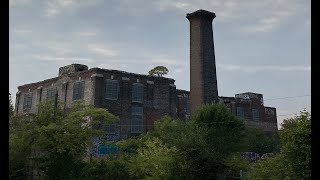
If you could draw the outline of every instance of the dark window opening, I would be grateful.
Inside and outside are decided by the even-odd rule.
[[[134,133],[142,133],[143,131],[143,107],[136,106],[132,106],[132,115],[131,128],[131,132]]]
[[[118,99],[119,85],[117,80],[107,80],[106,83],[106,97],[107,99],[116,100]]]
[[[33,94],[31,93],[27,93],[29,94],[25,94],[24,96],[23,109],[26,110],[31,109],[32,105],[32,98]]]
[[[135,83],[134,85],[133,83],[132,94],[132,101],[135,102],[143,102],[143,85],[139,83]]]
[[[48,88],[47,90],[47,94],[46,99],[50,99],[55,97],[55,93],[54,88]]]
[[[252,109],[252,117],[253,121],[259,121],[259,110],[257,109]]]
[[[245,118],[244,117],[244,108],[242,107],[237,107],[237,116]]]
[[[84,98],[84,92],[85,82],[83,81],[77,81],[79,82],[75,82],[73,86],[73,100],[79,100]]]

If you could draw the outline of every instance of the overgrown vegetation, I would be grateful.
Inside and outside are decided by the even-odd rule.
[[[40,172],[42,179],[187,179],[216,179],[217,174],[225,174],[230,177],[239,177],[240,170],[246,173],[245,179],[310,179],[311,147],[310,140],[311,114],[303,112],[295,118],[284,121],[283,128],[279,131],[280,137],[267,135],[260,130],[246,128],[243,121],[229,112],[222,104],[213,104],[205,105],[195,113],[191,120],[184,121],[166,116],[156,122],[153,130],[131,139],[119,141],[114,144],[121,149],[119,153],[102,158],[96,158],[89,155],[92,145],[92,138],[105,133],[97,126],[102,123],[108,124],[119,119],[106,110],[77,102],[68,114],[64,113],[62,103],[58,103],[58,109],[54,109],[52,100],[41,103],[37,114],[33,116],[19,115],[13,115],[13,110],[10,110],[11,102],[9,95],[9,171],[10,179],[25,179],[30,171],[30,167],[32,163],[32,169]],[[275,156],[260,160],[256,163],[251,163],[242,158],[239,154],[246,151],[261,154],[274,152]]]

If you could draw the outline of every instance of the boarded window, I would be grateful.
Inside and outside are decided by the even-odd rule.
[[[132,117],[131,128],[131,132],[135,133],[139,133],[143,132],[143,107],[136,106],[132,106]]]
[[[106,83],[106,98],[108,99],[117,100],[118,98],[119,85],[117,80],[107,80]]]
[[[237,107],[237,116],[245,118],[244,117],[244,108],[242,107]]]
[[[139,83],[135,83],[133,84],[132,93],[132,101],[137,102],[143,102],[143,85]]]
[[[46,99],[49,99],[54,98],[55,94],[54,88],[48,88],[47,90],[47,94]]]
[[[73,86],[73,100],[79,100],[84,98],[84,92],[85,82],[83,81],[77,81],[79,82],[75,82]]]
[[[29,93],[24,95],[23,109],[31,109],[32,105],[32,99],[33,93]]]
[[[259,113],[258,109],[252,109],[252,117],[253,121],[259,121]]]

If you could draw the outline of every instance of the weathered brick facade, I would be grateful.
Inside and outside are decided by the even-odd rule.
[[[277,121],[276,108],[272,107],[265,107],[264,104],[263,100],[263,96],[262,94],[247,92],[246,93],[236,94],[235,97],[219,97],[219,99],[220,103],[224,103],[229,110],[234,114],[243,118],[245,121],[246,126],[253,127],[261,128],[262,129],[266,132],[277,132],[278,128],[277,125]]]
[[[264,107],[262,94],[250,93],[235,94],[235,97],[228,97],[218,96],[217,81],[213,40],[212,21],[215,17],[215,14],[204,10],[199,10],[193,13],[187,14],[190,24],[190,91],[176,89],[174,84],[175,80],[169,78],[152,76],[121,71],[97,68],[88,69],[87,65],[75,64],[59,68],[59,76],[39,82],[19,86],[16,98],[15,113],[36,113],[38,104],[42,101],[53,96],[57,91],[59,100],[65,103],[65,109],[71,108],[76,99],[82,99],[88,104],[107,109],[112,113],[120,118],[120,122],[113,125],[113,131],[109,131],[106,137],[110,140],[124,139],[152,129],[155,121],[166,115],[184,120],[189,119],[193,112],[204,104],[211,103],[224,103],[231,112],[238,116],[243,117],[247,126],[252,126],[261,128],[267,132],[277,132],[277,122],[276,109],[272,107]]]
[[[116,126],[116,133],[109,135],[110,139],[118,139],[127,138],[140,133],[131,132],[132,114],[132,106],[142,107],[143,111],[143,128],[142,132],[145,132],[153,128],[154,122],[166,115],[168,115],[177,118],[177,92],[176,87],[174,84],[175,80],[169,78],[130,73],[122,71],[95,68],[87,70],[76,71],[69,71],[69,73],[62,74],[58,77],[35,83],[19,86],[16,101],[16,113],[36,113],[39,102],[47,99],[47,90],[52,88],[58,92],[58,98],[66,104],[66,108],[70,108],[75,101],[73,99],[73,87],[76,82],[84,81],[84,93],[83,100],[88,104],[92,104],[97,107],[106,108],[112,113],[120,118],[120,122]],[[106,98],[106,80],[115,80],[118,84],[117,98],[115,99]],[[143,100],[140,102],[133,101],[132,94],[133,85],[137,83],[143,86]],[[23,109],[24,97],[29,94],[33,94],[31,108]]]

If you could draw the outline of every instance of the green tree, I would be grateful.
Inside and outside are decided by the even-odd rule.
[[[227,169],[223,160],[233,153],[239,150],[242,130],[244,130],[244,125],[243,121],[239,119],[228,111],[224,105],[218,104],[212,104],[204,106],[197,111],[193,117],[192,121],[186,122],[180,120],[176,120],[169,117],[165,117],[155,123],[155,127],[153,131],[147,134],[148,137],[159,138],[168,148],[176,148],[183,156],[186,161],[188,166],[184,167],[188,169],[176,169],[175,172],[180,172],[188,177],[192,179],[211,178],[215,178],[216,174],[223,172]]]
[[[13,106],[11,94],[9,92],[9,121],[12,116],[13,116],[14,112],[14,106]]]
[[[208,129],[208,132],[206,136],[206,141],[212,149],[213,153],[216,157],[216,160],[225,158],[231,154],[238,151],[241,146],[241,140],[243,137],[242,135],[245,128],[243,120],[240,119],[234,115],[222,104],[207,104],[195,112],[192,119],[199,127],[204,127]]]
[[[181,176],[185,176],[194,179],[200,178],[204,176],[209,173],[208,169],[209,165],[210,149],[206,141],[207,129],[205,128],[201,128],[197,125],[192,122],[186,122],[166,116],[160,120],[155,123],[154,130],[147,135],[153,138],[158,138],[168,147],[172,148],[176,148],[181,154],[184,158],[186,162],[186,166],[177,167],[174,171]]]
[[[169,72],[167,68],[164,66],[156,66],[156,67],[152,69],[148,72],[150,76],[151,74],[152,76],[157,75],[158,77],[162,77],[162,76],[167,74]]]
[[[279,153],[280,149],[279,138],[278,134],[266,134],[263,130],[256,128],[252,128],[246,127],[246,128],[244,132],[244,136],[241,150],[244,152],[255,152],[259,154],[261,156],[266,153]]]
[[[201,179],[205,178],[212,179],[216,178],[217,173],[222,173],[227,172],[231,165],[225,162],[228,158],[238,151],[241,143],[240,141],[244,130],[244,125],[243,121],[239,119],[228,111],[225,106],[218,104],[211,104],[200,108],[193,117],[192,121],[184,121],[166,116],[156,122],[153,130],[138,137],[116,143],[122,148],[129,151],[134,160],[129,169],[132,175],[139,179],[147,178],[151,179],[156,176],[162,177],[166,179]],[[234,165],[234,169],[244,167],[241,165]],[[160,157],[168,157],[164,159],[160,159]]]
[[[248,179],[302,179],[306,180],[311,178],[311,114],[305,111],[300,113],[300,115],[290,119],[285,120],[282,125],[282,129],[280,129],[280,141],[281,149],[280,153],[273,157],[270,157],[265,160],[261,160],[257,163],[249,170],[248,175]]]
[[[94,158],[89,162],[87,164],[83,169],[84,179],[92,180],[93,179],[97,180],[114,179],[130,179],[129,168],[129,160],[131,159],[129,155],[122,153],[121,154],[109,156],[105,158]]]
[[[32,143],[32,139],[30,137],[32,136],[32,132],[30,130],[31,127],[29,127],[30,123],[30,116],[17,115],[12,117],[10,122],[11,122],[9,126],[9,178],[12,179],[24,179],[24,178],[26,174],[26,165],[28,161],[28,157],[29,157],[31,153],[31,149],[30,144]]]
[[[235,153],[229,156],[225,159],[224,164],[226,166],[226,170],[225,172],[229,175],[236,177],[239,177],[240,175],[240,170],[244,171],[242,172],[247,172],[249,169],[251,165],[250,162],[241,157],[240,153]]]
[[[286,160],[288,161],[295,175],[299,179],[311,179],[311,114],[306,111],[302,111],[299,116],[292,119],[285,120],[282,125],[284,127],[280,131],[281,148],[281,152]]]
[[[93,128],[94,125],[102,123],[109,123],[118,119],[105,109],[100,108],[96,108],[90,105],[86,105],[80,102],[76,102],[73,106],[71,112],[65,114],[63,108],[63,104],[59,103],[58,109],[54,109],[53,104],[53,99],[40,104],[38,108],[38,113],[31,117],[31,120],[26,123],[22,130],[18,131],[17,129],[10,132],[11,139],[10,140],[11,146],[9,150],[11,153],[11,158],[10,162],[14,164],[14,160],[17,159],[17,152],[21,152],[25,151],[26,163],[30,161],[36,165],[36,169],[41,170],[48,179],[58,179],[75,178],[79,176],[83,167],[85,166],[85,161],[88,156],[88,150],[90,149],[92,142],[92,138],[103,133],[102,130]],[[26,149],[24,142],[19,146],[19,140],[21,139],[29,145]],[[17,170],[12,167],[12,173]],[[15,147],[20,147],[19,151],[16,150]]]
[[[256,163],[253,163],[249,170],[244,179],[249,180],[253,180],[251,179],[258,180],[277,180],[282,179],[286,180],[295,179],[300,179],[292,175],[292,168],[291,170],[289,165],[288,167],[288,161],[281,155],[277,155],[277,156],[266,158],[268,159],[261,160]]]
[[[161,140],[157,138],[152,138],[154,139],[149,139],[145,142],[146,146],[138,149],[137,155],[133,158],[130,164],[130,172],[132,176],[138,179],[174,179],[181,178],[181,174],[178,174],[175,170],[177,166],[181,166],[185,167],[186,163],[183,158],[179,153],[177,149],[173,147],[169,147],[165,146]]]

